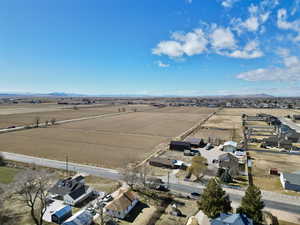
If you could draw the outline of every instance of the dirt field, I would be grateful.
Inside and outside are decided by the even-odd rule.
[[[165,107],[163,108],[156,109],[152,112],[172,113],[187,113],[204,114],[209,114],[214,112],[218,110],[215,108],[197,107]]]
[[[151,112],[139,112],[76,122],[45,128],[40,128],[9,133],[0,134],[0,151],[4,151],[13,152],[60,160],[65,160],[67,153],[70,161],[100,166],[104,167],[117,168],[123,167],[133,161],[140,161],[152,152],[153,148],[164,141],[169,141],[171,138],[180,134],[191,127],[196,123],[207,117],[207,114],[193,113],[169,113]]]
[[[203,138],[207,138],[208,140],[208,137],[215,139],[225,140],[229,140],[233,139],[235,141],[240,141],[240,140],[242,136],[242,124],[241,117],[242,116],[221,114],[222,113],[224,109],[213,115],[208,121],[207,120],[203,126],[203,128],[212,128],[207,130],[203,129],[194,135],[196,137]],[[216,128],[224,129],[222,130],[214,129]]]
[[[147,105],[131,105],[109,106],[105,105],[91,106],[90,107],[84,106],[79,106],[77,110],[75,110],[71,107],[49,104],[43,107],[44,104],[37,105],[27,106],[25,108],[20,105],[5,107],[0,105],[0,128],[6,128],[10,126],[21,126],[33,124],[36,117],[40,118],[42,123],[46,120],[50,120],[54,117],[57,121],[61,120],[65,120],[83,117],[88,116],[92,116],[105,114],[110,113],[117,113],[119,108],[124,108],[128,111],[132,111],[134,109],[141,110],[141,111],[145,110],[156,109],[154,107]]]
[[[189,137],[202,138],[207,141],[208,141],[209,137],[211,139],[230,140],[232,138],[233,132],[232,130],[225,130],[213,128],[205,128],[201,129],[194,134]]]
[[[265,190],[276,191],[281,193],[292,194],[296,195],[296,193],[291,191],[287,191],[283,190],[279,180],[279,176],[269,175],[269,168],[277,168],[281,172],[288,172],[290,173],[300,171],[300,156],[294,155],[285,155],[272,153],[252,152],[251,151],[250,155],[253,159],[253,167],[252,172],[255,184],[261,188]]]

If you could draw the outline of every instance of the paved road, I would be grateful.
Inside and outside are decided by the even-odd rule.
[[[10,153],[6,152],[2,152],[3,155],[5,159],[24,163],[33,164],[40,166],[52,168],[65,170],[66,168],[66,162],[62,161],[52,160],[48,159],[29,156],[24,155],[20,154]],[[121,179],[121,176],[118,171],[112,169],[97,167],[80,164],[68,162],[68,167],[69,171],[71,171],[85,173],[95,176],[116,180]]]
[[[293,196],[279,195],[281,194],[274,193],[274,196],[271,196],[269,191],[269,195],[264,196],[264,201],[267,208],[285,211],[290,213],[294,213],[300,216],[300,201]],[[66,163],[62,161],[52,160],[47,159],[28,156],[19,154],[3,152],[4,157],[9,160],[32,164],[35,164],[41,166],[59,169],[66,169]],[[77,172],[86,173],[96,176],[116,180],[122,179],[122,175],[116,170],[85,165],[74,163],[68,163],[69,170]],[[169,188],[174,191],[182,192],[186,193],[197,192],[202,192],[204,186],[200,185],[190,184],[192,185],[174,183],[170,183]],[[230,197],[233,202],[239,202],[244,194],[242,191],[230,189],[224,189],[229,193]]]
[[[264,202],[266,207],[272,209],[284,211],[298,215],[300,215],[300,205],[288,203],[280,202],[274,200],[264,199],[263,197]],[[169,185],[170,189],[175,191],[189,193],[193,192],[197,192],[201,193],[203,191],[204,187],[197,187],[181,184],[171,184]],[[231,192],[230,194],[229,192],[230,200],[233,202],[240,202],[243,195],[242,195],[239,193],[236,194]]]

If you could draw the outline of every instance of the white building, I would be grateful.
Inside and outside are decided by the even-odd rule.
[[[237,150],[237,143],[233,141],[228,141],[224,143],[223,147],[223,151],[226,152],[233,152]]]
[[[130,191],[128,190],[122,190],[120,189],[118,196],[113,200],[106,205],[105,208],[105,213],[109,215],[117,218],[124,219],[130,212],[135,206],[138,202],[139,201],[136,195]]]

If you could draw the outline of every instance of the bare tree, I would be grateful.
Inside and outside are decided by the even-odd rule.
[[[43,217],[46,211],[47,207],[47,202],[46,204],[47,197],[47,193],[49,177],[49,174],[43,171],[27,170],[21,174],[16,185],[17,188],[16,193],[20,198],[20,199],[26,206],[30,208],[30,214],[33,220],[36,225],[43,225]]]
[[[4,203],[8,198],[9,200],[9,192],[10,188],[4,185],[0,185],[0,219],[1,225],[13,225],[18,224],[18,219],[16,215],[12,212],[12,210],[7,208]]]
[[[135,187],[133,186],[139,182],[138,168],[134,167],[136,166],[131,166],[129,165],[124,169],[122,170],[124,171],[121,171],[122,176],[124,181],[132,188]]]
[[[55,125],[56,123],[56,119],[54,118],[52,118],[50,122],[51,122],[51,125]]]
[[[40,118],[38,115],[36,118],[35,116],[34,123],[36,127],[39,127],[40,122]]]
[[[145,166],[147,165],[143,165],[141,166],[137,168],[136,168],[139,179],[141,183],[142,183],[145,188],[146,185],[147,178],[148,172],[149,172],[147,167]]]

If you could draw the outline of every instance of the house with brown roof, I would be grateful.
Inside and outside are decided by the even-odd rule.
[[[124,219],[130,212],[135,206],[138,202],[139,201],[137,197],[134,193],[129,190],[121,190],[120,188],[119,195],[116,197],[110,202],[105,206],[105,212],[106,214],[120,219]]]

